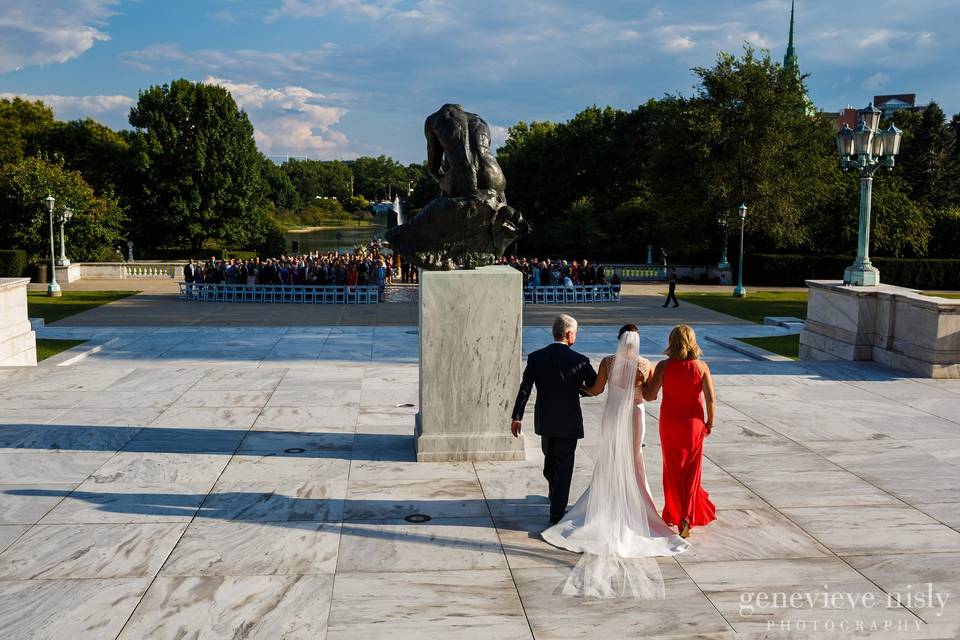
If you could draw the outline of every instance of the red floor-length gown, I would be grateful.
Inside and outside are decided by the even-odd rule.
[[[705,525],[715,519],[715,507],[701,484],[703,444],[706,434],[701,387],[702,376],[696,360],[679,360],[669,359],[665,364],[662,389],[663,396],[660,411],[659,428],[663,462],[663,486],[665,501],[662,516],[666,523],[677,526],[684,518],[693,526]]]

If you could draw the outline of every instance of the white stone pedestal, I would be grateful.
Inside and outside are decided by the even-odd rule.
[[[923,295],[915,290],[884,284],[872,286],[847,286],[838,281],[807,281],[809,292],[807,316],[800,338],[800,360],[827,360],[874,361],[931,378],[960,378],[960,301]]]
[[[514,438],[510,432],[510,415],[522,374],[522,274],[509,266],[491,266],[473,270],[420,272],[420,410],[417,417],[416,444],[418,461],[524,460],[523,438]]]
[[[35,335],[27,314],[27,287],[30,278],[0,278],[0,366],[33,366],[37,364]]]
[[[78,263],[71,263],[70,265],[64,266],[56,266],[55,268],[56,278],[59,284],[71,283],[80,280],[82,276],[82,265]]]

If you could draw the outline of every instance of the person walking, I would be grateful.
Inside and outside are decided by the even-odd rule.
[[[669,304],[672,299],[673,302],[673,307],[678,307],[679,305],[676,295],[677,277],[676,268],[671,268],[669,272],[668,281],[668,292],[666,302],[662,305],[665,309]]]
[[[569,499],[577,441],[584,437],[582,410],[580,404],[581,392],[594,385],[597,375],[588,358],[572,349],[576,340],[578,325],[575,319],[567,315],[561,315],[554,319],[552,330],[554,343],[529,354],[512,414],[511,431],[514,437],[519,437],[526,404],[535,386],[537,391],[534,419],[535,433],[541,437],[541,446],[544,456],[543,474],[548,483],[550,507],[550,524],[555,525],[563,518]]]
[[[659,416],[659,428],[662,451],[664,504],[662,516],[667,525],[677,525],[680,537],[687,538],[692,527],[705,525],[716,519],[716,510],[701,482],[704,439],[713,431],[716,412],[716,399],[710,368],[700,359],[701,351],[694,331],[689,325],[678,325],[671,331],[665,353],[669,358],[658,363],[651,379],[643,388],[643,398],[648,401],[655,401],[662,387],[663,395]]]

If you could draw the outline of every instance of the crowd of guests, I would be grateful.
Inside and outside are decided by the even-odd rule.
[[[618,275],[614,272],[608,277],[602,264],[592,263],[586,259],[569,261],[557,259],[557,260],[519,257],[515,256],[504,256],[499,263],[511,266],[524,274],[524,287],[559,286],[569,288],[582,285],[608,285],[619,287],[621,283]]]
[[[252,285],[364,286],[377,286],[381,291],[392,282],[395,273],[392,258],[375,253],[358,252],[351,254],[325,253],[314,252],[309,254],[262,259],[258,257],[249,259],[218,259],[214,256],[205,262],[190,261],[184,268],[184,281],[190,283]]]

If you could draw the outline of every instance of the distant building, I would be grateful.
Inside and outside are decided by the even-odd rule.
[[[902,94],[874,96],[873,103],[876,107],[882,110],[884,119],[890,119],[896,111],[907,110],[922,112],[926,106],[916,106],[916,94],[911,93],[909,94]]]
[[[873,96],[873,104],[883,112],[882,116],[884,120],[889,120],[897,111],[906,110],[922,112],[926,109],[926,105],[916,105],[916,94],[898,94],[894,95]],[[824,112],[826,116],[833,120],[838,130],[846,125],[854,129],[858,123],[858,112],[860,108],[849,105],[836,112]]]

